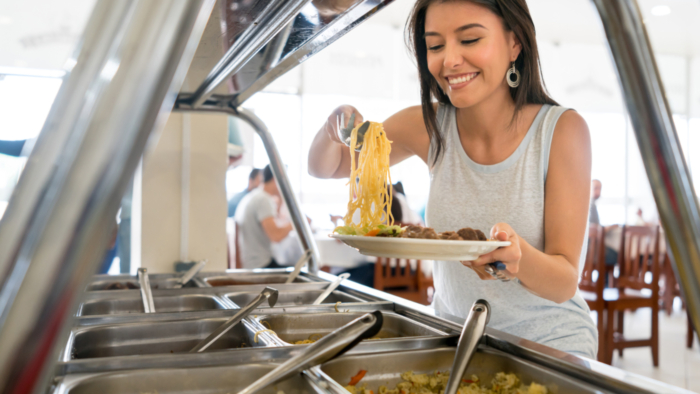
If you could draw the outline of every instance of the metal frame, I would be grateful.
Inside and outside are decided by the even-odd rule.
[[[700,210],[690,174],[686,165],[674,124],[670,107],[665,97],[665,93],[640,11],[635,0],[593,0],[600,14],[607,37],[638,144],[665,232],[676,277],[681,286],[689,313],[696,327],[700,327]]]

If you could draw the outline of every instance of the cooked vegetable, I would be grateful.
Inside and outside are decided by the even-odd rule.
[[[349,386],[356,386],[364,377],[367,371],[365,370],[360,370],[356,375],[352,377],[349,383]]]

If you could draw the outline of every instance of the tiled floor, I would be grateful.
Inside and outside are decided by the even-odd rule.
[[[686,348],[686,313],[676,309],[670,317],[663,312],[660,313],[660,354],[659,367],[653,367],[650,347],[625,349],[622,359],[615,351],[613,366],[658,380],[683,388],[700,393],[700,346],[696,337],[692,350]],[[635,312],[628,312],[625,317],[625,338],[642,338],[650,336],[650,309],[641,309]]]

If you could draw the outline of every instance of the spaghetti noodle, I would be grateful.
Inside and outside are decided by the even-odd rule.
[[[348,210],[344,218],[345,226],[339,226],[334,231],[340,234],[348,235],[385,236],[397,236],[401,231],[400,227],[392,225],[394,220],[391,213],[392,195],[392,186],[390,172],[390,161],[391,143],[388,139],[381,123],[371,122],[364,136],[362,146],[359,156],[356,161],[355,149],[358,145],[358,125],[351,133],[350,151],[351,155],[351,167]],[[355,223],[353,219],[359,209],[359,223]]]

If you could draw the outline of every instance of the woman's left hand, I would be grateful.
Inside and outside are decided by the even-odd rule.
[[[491,280],[496,279],[484,269],[487,264],[499,261],[505,264],[506,268],[503,272],[507,278],[512,279],[516,277],[519,270],[519,265],[522,254],[519,241],[519,237],[515,231],[506,223],[498,223],[492,227],[490,234],[491,239],[499,241],[511,241],[510,246],[500,248],[490,253],[480,256],[477,260],[471,261],[461,261],[463,265],[470,268],[475,271],[481,280]]]

